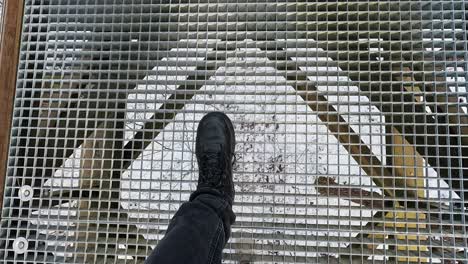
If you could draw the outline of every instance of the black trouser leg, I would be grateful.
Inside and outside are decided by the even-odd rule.
[[[234,221],[235,217],[230,206],[222,197],[218,192],[211,190],[199,191],[192,194],[189,202],[184,203],[179,209],[170,222],[168,229],[164,237],[158,244],[146,261],[146,263],[204,263],[221,263],[222,251],[230,235],[230,226]]]

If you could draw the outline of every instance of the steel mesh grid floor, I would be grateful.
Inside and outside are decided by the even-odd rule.
[[[237,136],[235,178],[237,194],[234,209],[238,217],[224,255],[224,262],[294,262],[320,263],[355,262],[412,262],[461,263],[468,260],[466,214],[468,123],[466,93],[467,62],[466,1],[366,1],[360,2],[284,1],[26,0],[7,180],[0,232],[0,260],[7,262],[72,262],[141,263],[163,235],[170,218],[196,187],[197,167],[192,150],[197,123],[208,111],[224,111],[233,121]]]

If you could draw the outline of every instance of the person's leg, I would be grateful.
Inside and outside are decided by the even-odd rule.
[[[148,258],[146,263],[220,263],[222,250],[227,242],[230,232],[230,224],[233,220],[234,216],[228,203],[217,194],[205,193],[201,193],[192,200],[183,204],[174,216],[171,221],[165,236]]]
[[[158,244],[146,261],[146,263],[220,263],[223,249],[230,235],[230,229],[235,220],[235,216],[231,209],[234,198],[234,188],[232,180],[232,161],[235,145],[235,137],[232,124],[227,116],[221,113],[210,113],[201,120],[197,131],[196,148],[196,153],[199,169],[199,176],[197,190],[191,195],[190,200],[182,205],[172,219],[164,237]]]

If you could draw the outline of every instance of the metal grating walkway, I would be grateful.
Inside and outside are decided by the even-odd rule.
[[[195,133],[198,121],[209,111],[223,111],[233,119],[238,140],[235,169],[237,222],[224,253],[225,263],[277,262],[285,263],[408,262],[460,263],[468,261],[467,239],[468,151],[467,77],[468,73],[467,2],[463,1],[258,1],[66,0],[26,0],[14,116],[0,232],[0,262],[141,263],[163,235],[170,218],[196,185],[197,167],[193,153]]]

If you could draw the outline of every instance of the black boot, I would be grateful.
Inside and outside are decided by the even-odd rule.
[[[223,198],[232,206],[235,194],[232,173],[232,164],[235,148],[235,135],[233,126],[230,120],[224,113],[216,112],[211,112],[203,117],[198,126],[196,140],[196,154],[199,170],[199,175],[197,191],[208,190],[215,190],[220,193]]]
[[[235,195],[232,172],[232,163],[234,155],[235,145],[235,136],[233,126],[230,120],[225,114],[218,112],[212,112],[203,117],[199,124],[197,131],[196,144],[196,154],[199,170],[199,176],[197,189],[191,196],[191,201],[200,194],[207,193],[211,193],[222,198],[225,202],[225,206],[219,216],[223,219],[225,239],[226,244],[231,234],[231,226],[235,221],[235,215],[232,210],[232,206]]]

